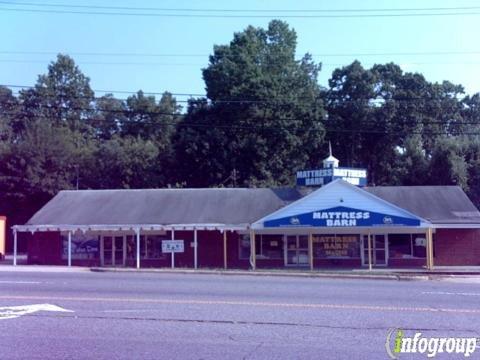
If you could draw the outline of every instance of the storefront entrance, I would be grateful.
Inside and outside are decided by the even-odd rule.
[[[371,236],[372,257],[371,261],[373,266],[388,266],[388,236],[384,234],[376,234]],[[362,266],[369,266],[368,243],[368,236],[363,234],[361,244]]]
[[[286,235],[285,238],[286,245],[285,248],[285,266],[308,266],[309,262],[308,235]]]
[[[119,236],[101,236],[101,266],[125,266],[126,254],[126,235],[121,235]]]

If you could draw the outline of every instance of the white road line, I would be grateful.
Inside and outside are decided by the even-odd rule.
[[[34,281],[16,281],[0,280],[0,284],[39,284],[42,282]]]
[[[283,303],[255,301],[217,300],[174,299],[160,298],[125,298],[85,297],[44,296],[0,295],[0,300],[27,300],[27,299],[59,301],[92,302],[108,302],[131,303],[146,303],[172,305],[198,305],[219,306],[223,305],[230,306],[240,306],[259,307],[282,308],[315,309],[325,309],[378,311],[389,311],[445,313],[459,313],[480,315],[480,309],[452,308],[414,307],[383,305],[355,304],[347,304],[303,303]]]
[[[63,308],[56,305],[48,304],[35,304],[31,305],[27,305],[4,307],[0,307],[0,320],[17,318],[21,316],[26,315],[40,311],[61,312],[73,312],[72,310],[68,310]]]
[[[120,313],[143,312],[147,312],[158,311],[158,309],[136,309],[128,310],[124,309],[126,310],[105,310],[101,312],[108,313]]]
[[[435,295],[446,295],[465,296],[480,296],[480,293],[476,293],[460,292],[448,292],[436,291],[438,292],[433,291],[431,292],[422,292],[422,294]]]

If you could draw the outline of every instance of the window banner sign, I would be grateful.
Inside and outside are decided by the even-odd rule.
[[[327,168],[315,170],[301,170],[296,173],[297,186],[321,186],[338,179],[341,179],[348,182],[353,185],[360,186],[367,186],[367,169],[352,168],[338,167],[336,168]]]
[[[391,215],[344,207],[335,207],[328,209],[315,211],[307,213],[276,219],[268,220],[264,222],[264,227],[270,228],[283,227],[361,227],[384,226],[420,226],[420,220],[416,218],[411,218]]]
[[[315,258],[360,258],[360,239],[359,235],[337,235],[313,235],[313,249]]]
[[[81,233],[76,233],[72,235],[72,242],[71,253],[72,259],[76,260],[91,259],[97,258],[99,253],[99,241],[98,236],[94,235],[90,235]],[[68,236],[63,234],[62,239],[62,259],[68,259]]]

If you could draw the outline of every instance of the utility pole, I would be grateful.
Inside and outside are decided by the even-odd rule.
[[[79,165],[77,164],[73,167],[75,167],[76,177],[76,190],[79,190]]]
[[[234,187],[237,187],[237,170],[234,168],[232,172],[232,178]]]

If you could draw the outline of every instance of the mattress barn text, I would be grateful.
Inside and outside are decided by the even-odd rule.
[[[313,219],[318,219],[325,220],[326,226],[357,226],[357,220],[366,219],[370,219],[370,212],[339,212],[329,211],[327,212],[313,212]]]

